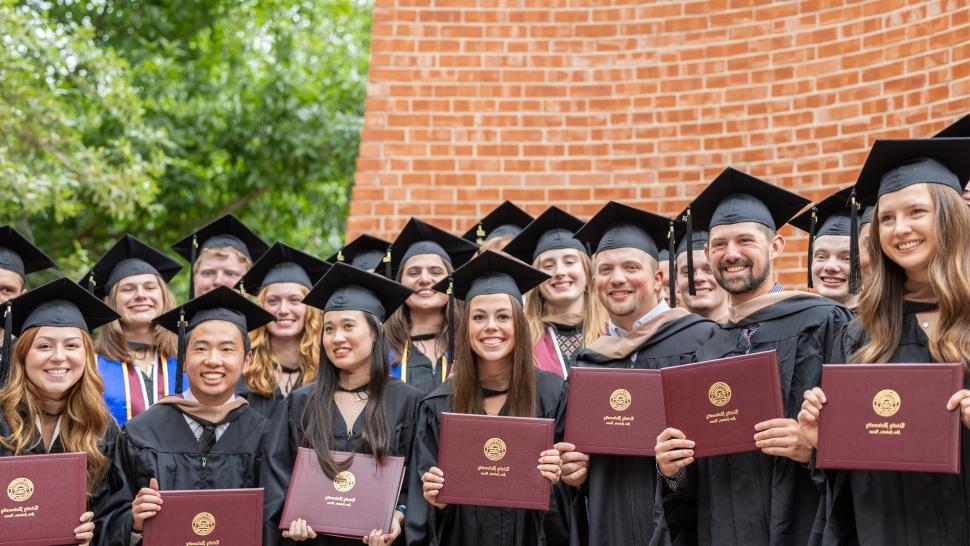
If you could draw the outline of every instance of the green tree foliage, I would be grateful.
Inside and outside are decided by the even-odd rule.
[[[345,222],[362,121],[369,50],[370,6],[363,0],[56,0],[51,2],[0,0],[0,189],[9,197],[0,204],[2,219],[28,231],[62,266],[62,272],[76,278],[116,238],[126,231],[162,248],[222,213],[233,212],[271,241],[279,239],[322,256],[339,244]]]

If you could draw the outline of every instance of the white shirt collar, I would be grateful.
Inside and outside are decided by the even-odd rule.
[[[635,330],[645,323],[670,309],[670,307],[666,300],[660,299],[657,305],[640,318],[633,323],[633,330]],[[630,332],[615,324],[611,319],[608,323],[608,333],[612,336],[625,336]]]

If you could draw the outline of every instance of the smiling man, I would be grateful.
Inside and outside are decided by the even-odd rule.
[[[141,534],[145,521],[164,509],[164,490],[264,488],[264,544],[275,544],[279,533],[272,521],[281,509],[284,495],[279,472],[271,467],[269,452],[278,441],[276,435],[282,427],[275,426],[250,408],[244,399],[233,393],[250,355],[248,331],[275,320],[273,316],[232,289],[219,287],[157,318],[156,323],[173,332],[178,332],[180,319],[186,321],[184,368],[189,387],[180,395],[166,397],[128,423],[118,442],[115,462],[126,476],[135,500],[117,515],[117,521],[127,523],[116,525],[110,544],[128,544]]]
[[[609,315],[608,334],[577,353],[575,366],[586,367],[654,369],[691,362],[696,350],[718,330],[716,324],[684,309],[672,308],[660,297],[662,280],[658,267],[658,246],[667,246],[671,221],[667,218],[611,201],[576,233],[574,237],[595,248],[593,281],[597,295]],[[577,452],[572,444],[563,443],[556,446],[562,453],[562,481],[586,495],[586,503],[578,502],[573,506],[588,506],[588,519],[581,514],[574,514],[573,524],[580,527],[588,522],[589,545],[642,545],[667,542],[667,525],[655,501],[657,490],[655,460],[651,457],[588,455]]]
[[[676,429],[668,428],[657,438],[657,463],[663,477],[664,509],[671,524],[671,536],[682,543],[754,546],[776,544],[806,545],[819,503],[819,494],[806,467],[813,451],[795,421],[804,391],[818,385],[823,361],[828,363],[842,325],[852,318],[848,310],[831,300],[803,292],[786,291],[776,283],[773,264],[782,254],[786,241],[776,232],[809,202],[802,197],[729,167],[716,178],[689,206],[683,215],[693,215],[693,227],[708,231],[707,257],[718,283],[730,294],[730,319],[696,354],[697,362],[775,349],[778,353],[785,417],[760,423],[751,432],[760,451],[693,460],[693,441]]]
[[[719,285],[709,262],[705,251],[708,235],[707,231],[693,232],[689,240],[686,235],[679,241],[676,251],[677,299],[691,312],[718,323],[728,322],[728,296],[726,291]],[[689,281],[691,272],[688,266],[688,252],[692,253],[693,277],[695,288],[695,294],[690,294]]]
[[[838,191],[817,203],[810,209],[791,220],[791,224],[809,234],[808,271],[808,286],[815,289],[818,294],[836,301],[851,309],[858,304],[858,289],[854,294],[850,289],[851,264],[850,255],[850,203],[852,187]]]

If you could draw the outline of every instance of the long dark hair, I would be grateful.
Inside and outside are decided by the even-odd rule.
[[[395,362],[400,362],[403,357],[404,348],[411,340],[411,323],[410,310],[407,303],[399,307],[389,316],[384,325],[389,349],[393,352]],[[451,315],[450,306],[446,303],[441,311],[443,317],[441,329],[437,336],[436,340],[443,347],[447,347],[447,326]],[[454,308],[456,327],[456,331],[462,315],[462,303],[456,300]],[[400,283],[404,273],[404,263],[402,263],[393,279]],[[445,268],[449,274],[453,272],[454,268],[449,260],[442,259]],[[438,355],[425,355],[433,362]]]
[[[533,355],[529,328],[522,305],[515,299],[510,296],[515,334],[515,340],[512,357],[513,363],[508,396],[505,405],[510,416],[535,417],[537,410],[536,366]],[[463,319],[456,332],[455,349],[456,355],[453,376],[454,386],[451,404],[452,411],[460,413],[485,414],[484,410],[481,381],[479,376],[478,357],[472,350],[468,328],[471,305],[466,304],[463,311]]]
[[[320,350],[320,364],[316,384],[301,417],[304,431],[302,444],[315,450],[321,468],[330,479],[351,466],[352,457],[342,461],[333,460],[330,450],[334,401],[340,371],[329,359],[325,350]],[[364,410],[366,419],[362,437],[370,448],[370,454],[379,459],[388,454],[389,448],[388,418],[384,396],[389,379],[388,365],[386,358],[388,348],[381,323],[375,315],[361,311],[374,337],[367,402]]]

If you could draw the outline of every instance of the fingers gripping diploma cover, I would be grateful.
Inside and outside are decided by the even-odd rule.
[[[145,522],[143,540],[144,546],[261,546],[263,535],[263,488],[253,489],[201,490],[189,491],[160,491],[164,505],[156,515]]]
[[[661,371],[652,369],[574,368],[570,374],[564,439],[574,444],[578,452],[622,455],[634,455],[653,456],[657,437],[666,427]]]
[[[86,456],[82,453],[13,456],[0,458],[0,486],[4,487],[0,495],[0,545],[46,546],[70,544],[76,544],[74,530],[79,524],[79,518],[86,510],[86,487],[87,481]]]
[[[549,510],[551,483],[537,470],[540,454],[554,445],[554,419],[462,414],[442,412],[438,466],[443,470],[445,482],[437,498],[438,502],[444,503],[541,510]]]
[[[960,473],[960,442],[961,426],[959,411],[947,411],[946,404],[952,394],[963,388],[964,368],[962,364],[878,364],[848,365],[823,365],[822,386],[827,401],[819,416],[816,467],[828,468]]]
[[[768,351],[661,369],[664,404],[668,426],[681,430],[687,438],[695,442],[695,458],[758,450],[754,438],[756,424],[767,420],[784,417],[777,357],[777,351]]]
[[[344,461],[353,456],[353,461],[348,469],[337,474],[334,479],[328,478],[320,467],[315,450],[299,447],[280,523],[280,529],[288,529],[294,519],[305,519],[315,532],[357,538],[368,535],[372,529],[389,530],[404,476],[404,457],[386,456],[379,462],[371,455],[335,451],[330,453],[334,461]]]

